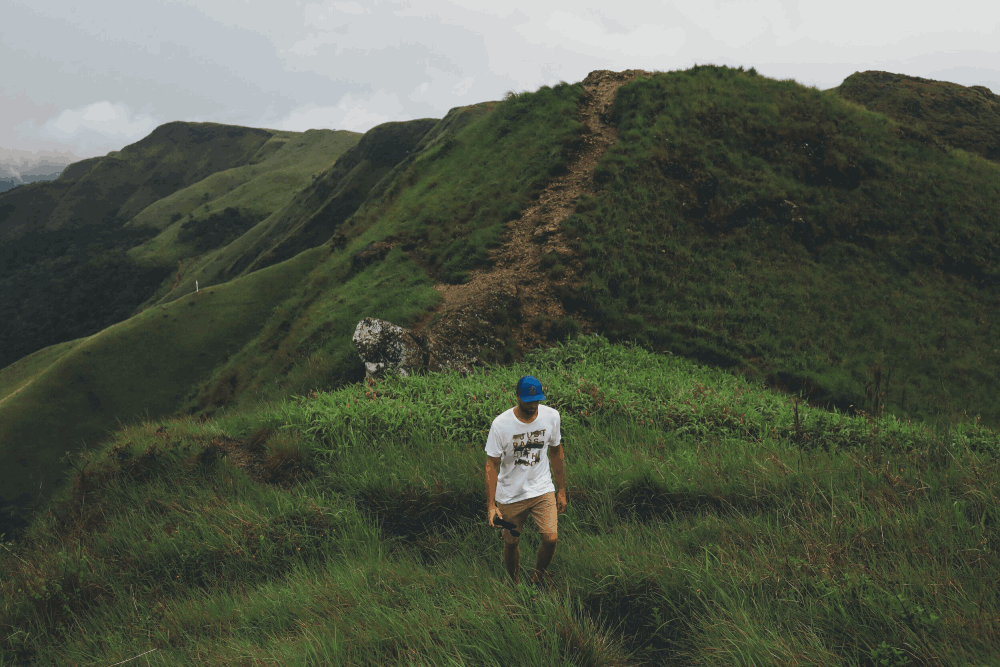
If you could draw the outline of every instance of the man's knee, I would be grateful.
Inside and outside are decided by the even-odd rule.
[[[556,544],[558,539],[556,531],[551,533],[540,533],[542,542],[546,544]]]
[[[519,542],[520,537],[515,537],[511,535],[509,531],[505,529],[503,532],[505,544],[511,547],[516,546]]]

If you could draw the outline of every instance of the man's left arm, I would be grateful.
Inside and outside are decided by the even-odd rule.
[[[562,441],[558,447],[548,447],[548,454],[550,466],[552,470],[555,485],[557,488],[557,494],[565,494],[566,490],[565,481],[565,464],[564,451],[565,441]]]

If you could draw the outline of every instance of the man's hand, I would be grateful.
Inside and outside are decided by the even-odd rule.
[[[488,507],[488,522],[491,527],[496,527],[494,524],[494,517],[501,517],[500,513],[496,505],[491,505],[493,506]]]
[[[557,514],[561,514],[565,512],[568,502],[565,490],[564,489],[560,489],[556,496],[557,510]]]

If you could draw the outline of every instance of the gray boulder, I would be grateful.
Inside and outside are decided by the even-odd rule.
[[[401,375],[407,376],[416,371],[427,366],[428,353],[409,331],[390,322],[374,318],[365,318],[358,323],[352,340],[366,369],[366,377],[382,378],[388,369],[398,370]]]
[[[435,372],[450,370],[466,374],[478,363],[477,357],[467,344],[449,339],[441,340],[437,337],[411,331],[387,321],[374,318],[365,318],[358,323],[352,340],[366,369],[366,377],[381,379],[388,370],[395,370],[405,376],[424,370]]]

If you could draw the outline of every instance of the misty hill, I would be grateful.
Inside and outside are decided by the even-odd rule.
[[[133,314],[177,268],[135,261],[127,252],[158,234],[158,230],[130,223],[137,219],[148,224],[162,208],[161,200],[182,201],[181,209],[201,226],[215,229],[207,238],[223,245],[269,215],[307,182],[315,170],[327,167],[360,136],[353,132],[315,131],[308,133],[278,132],[207,123],[174,123],[163,124],[144,139],[101,158],[93,158],[69,165],[55,182],[33,184],[0,194],[0,366],[47,346],[92,334]]]
[[[0,194],[17,186],[31,183],[56,180],[67,165],[77,160],[73,153],[44,150],[40,151],[8,150],[0,148]]]
[[[18,186],[32,183],[41,182],[54,181],[60,176],[62,169],[49,173],[34,174],[24,173],[20,173],[15,176],[8,177],[4,176],[0,176],[0,193],[10,190]]]
[[[885,113],[872,111],[839,95],[724,67],[697,67],[684,71],[648,74],[610,86],[602,75],[451,111],[444,119],[374,127],[355,147],[285,192],[286,198],[239,237],[205,241],[208,220],[238,231],[241,193],[228,189],[220,171],[184,189],[206,187],[209,197],[178,190],[147,205],[120,228],[136,235],[129,261],[150,271],[171,269],[133,317],[92,335],[43,348],[0,370],[0,453],[9,464],[0,485],[19,506],[45,496],[63,475],[57,460],[67,450],[96,445],[121,423],[175,414],[211,419],[360,380],[364,373],[350,339],[358,320],[368,315],[415,327],[445,316],[451,293],[500,269],[497,257],[518,269],[504,306],[491,310],[479,356],[506,362],[522,358],[528,328],[549,344],[574,331],[594,331],[800,394],[814,406],[854,413],[859,409],[939,422],[978,418],[990,426],[1000,422],[991,387],[1000,365],[991,332],[998,319],[998,165]],[[577,171],[598,136],[615,138],[569,195],[551,186]],[[570,322],[523,316],[538,299],[557,300]],[[90,172],[95,165],[77,164],[51,186]],[[537,230],[522,229],[525,220],[537,221]]]

